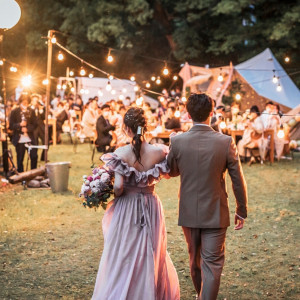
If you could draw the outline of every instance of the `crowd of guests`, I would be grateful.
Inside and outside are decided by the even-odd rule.
[[[193,124],[187,112],[184,99],[177,90],[170,96],[167,91],[163,91],[163,95],[159,99],[158,108],[152,109],[150,104],[144,101],[138,106],[136,101],[127,97],[123,100],[111,100],[105,103],[101,103],[98,97],[91,98],[84,104],[80,96],[69,95],[64,98],[58,95],[51,101],[50,114],[56,121],[57,143],[61,142],[61,132],[68,132],[82,142],[87,141],[94,143],[99,152],[109,152],[130,142],[123,130],[123,118],[128,108],[139,106],[143,108],[148,121],[147,127],[149,142],[167,142],[167,140],[155,138],[162,132],[170,130],[177,132],[189,130]],[[252,106],[248,111],[241,112],[239,103],[233,103],[229,109],[222,105],[214,107],[214,114],[211,120],[211,125],[214,130],[227,134],[232,130],[244,129],[243,136],[237,138],[237,146],[240,157],[245,160],[250,157],[250,162],[253,162],[259,158],[264,161],[270,138],[263,133],[268,129],[274,129],[275,147],[278,159],[282,154],[286,141],[277,137],[277,132],[280,126],[280,107],[269,101],[261,114],[257,106]],[[9,120],[10,139],[16,148],[18,172],[24,171],[23,162],[27,144],[36,145],[45,145],[45,97],[37,94],[22,94],[17,103],[7,100],[7,113]],[[30,154],[31,168],[36,168],[38,159],[37,149],[31,149]],[[49,139],[51,144],[53,138],[51,125],[49,128]],[[44,152],[40,158],[44,160]]]

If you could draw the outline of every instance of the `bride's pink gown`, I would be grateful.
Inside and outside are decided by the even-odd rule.
[[[102,223],[104,239],[104,246],[92,299],[103,300],[180,300],[180,295],[178,277],[175,269],[167,251],[167,238],[163,211],[161,203],[154,191],[155,184],[160,180],[161,176],[169,172],[166,159],[151,169],[145,172],[140,172],[123,161],[115,153],[108,153],[101,157],[108,168],[124,176],[124,192],[121,196],[114,199],[113,203],[105,213]]]

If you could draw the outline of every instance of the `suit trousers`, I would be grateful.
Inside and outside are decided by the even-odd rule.
[[[17,159],[17,169],[19,173],[24,172],[23,162],[26,150],[27,150],[24,143],[19,143],[16,145]],[[31,169],[33,169],[37,168],[37,149],[31,149],[30,154]]]
[[[198,228],[182,227],[188,247],[190,262],[190,270],[193,283],[198,295],[199,295],[198,300],[213,300],[217,299],[220,284],[220,280],[225,258],[225,240],[227,228],[219,228],[215,229],[207,228]]]

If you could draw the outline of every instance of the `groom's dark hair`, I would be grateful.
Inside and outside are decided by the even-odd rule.
[[[204,122],[208,118],[210,113],[212,112],[214,104],[213,103],[213,99],[204,93],[202,93],[196,94],[195,92],[195,94],[191,94],[189,98],[188,99],[186,106],[189,114],[194,122]]]

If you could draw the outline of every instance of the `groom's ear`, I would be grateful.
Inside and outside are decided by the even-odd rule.
[[[213,111],[211,111],[209,115],[211,118],[213,115]]]

